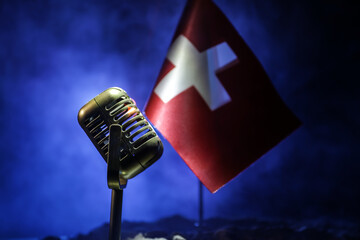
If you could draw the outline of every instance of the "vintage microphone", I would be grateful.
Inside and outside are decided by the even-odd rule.
[[[117,87],[113,87],[106,90],[91,100],[81,108],[78,114],[78,122],[97,149],[108,165],[107,176],[108,187],[112,189],[111,208],[109,236],[109,240],[119,240],[120,238],[122,203],[123,190],[126,186],[127,180],[134,177],[143,171],[161,157],[163,150],[162,142],[150,124],[145,118],[137,107],[133,100],[129,97],[125,91]]]

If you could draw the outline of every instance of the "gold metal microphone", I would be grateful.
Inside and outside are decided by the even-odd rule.
[[[108,186],[112,191],[109,240],[119,240],[120,236],[123,190],[126,186],[127,180],[134,177],[143,171],[161,157],[163,150],[163,144],[151,125],[145,118],[137,107],[135,103],[127,94],[123,89],[113,87],[106,90],[91,100],[81,108],[78,114],[78,122],[97,149],[108,165],[108,169],[107,176]]]
[[[133,100],[129,97],[125,91],[119,88],[113,87],[103,92],[90,101],[79,110],[78,119],[80,125],[100,153],[106,162],[107,161],[109,150],[109,140],[110,126],[114,124],[119,124],[122,129],[122,135],[118,151],[120,151],[120,176],[125,179],[131,179],[151,165],[162,155],[163,149],[162,142],[150,124],[145,118],[137,107]]]

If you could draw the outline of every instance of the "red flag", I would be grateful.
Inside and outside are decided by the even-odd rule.
[[[249,48],[226,17],[212,1],[206,0],[194,0],[188,2],[181,18],[152,94],[144,111],[149,119],[171,144],[203,184],[212,192],[216,191],[287,136],[300,125],[299,121],[285,105],[275,90],[261,65]]]

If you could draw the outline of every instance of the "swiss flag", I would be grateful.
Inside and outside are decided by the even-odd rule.
[[[149,119],[171,144],[190,168],[205,186],[212,192],[216,191],[286,137],[300,125],[299,121],[283,102],[272,85],[260,63],[229,21],[214,3],[208,0],[192,0],[187,3],[151,96],[145,108],[145,112]]]

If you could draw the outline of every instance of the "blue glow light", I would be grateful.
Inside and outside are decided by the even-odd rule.
[[[88,101],[107,88],[117,86],[126,90],[142,109],[150,93],[164,58],[184,5],[184,1],[109,1],[1,1],[0,6],[0,188],[0,237],[39,237],[47,235],[72,235],[90,230],[109,220],[110,194],[106,182],[106,165],[76,121],[77,111]],[[359,134],[353,130],[358,128],[360,118],[358,109],[359,98],[351,79],[357,79],[359,66],[355,56],[359,48],[350,32],[354,32],[352,18],[357,13],[344,3],[329,3],[327,7],[307,1],[282,5],[274,1],[216,1],[258,57],[284,100],[304,123],[303,127],[286,139],[216,194],[205,193],[205,217],[239,218],[244,217],[291,218],[318,218],[359,219],[360,213],[358,206],[360,199],[358,188],[360,165],[358,159]],[[197,179],[166,140],[163,157],[149,169],[130,181],[124,195],[124,219],[151,221],[177,213],[189,218],[197,218]],[[332,20],[334,11],[338,14],[336,19],[343,25],[327,25],[323,19]],[[346,31],[340,37],[332,32]]]

